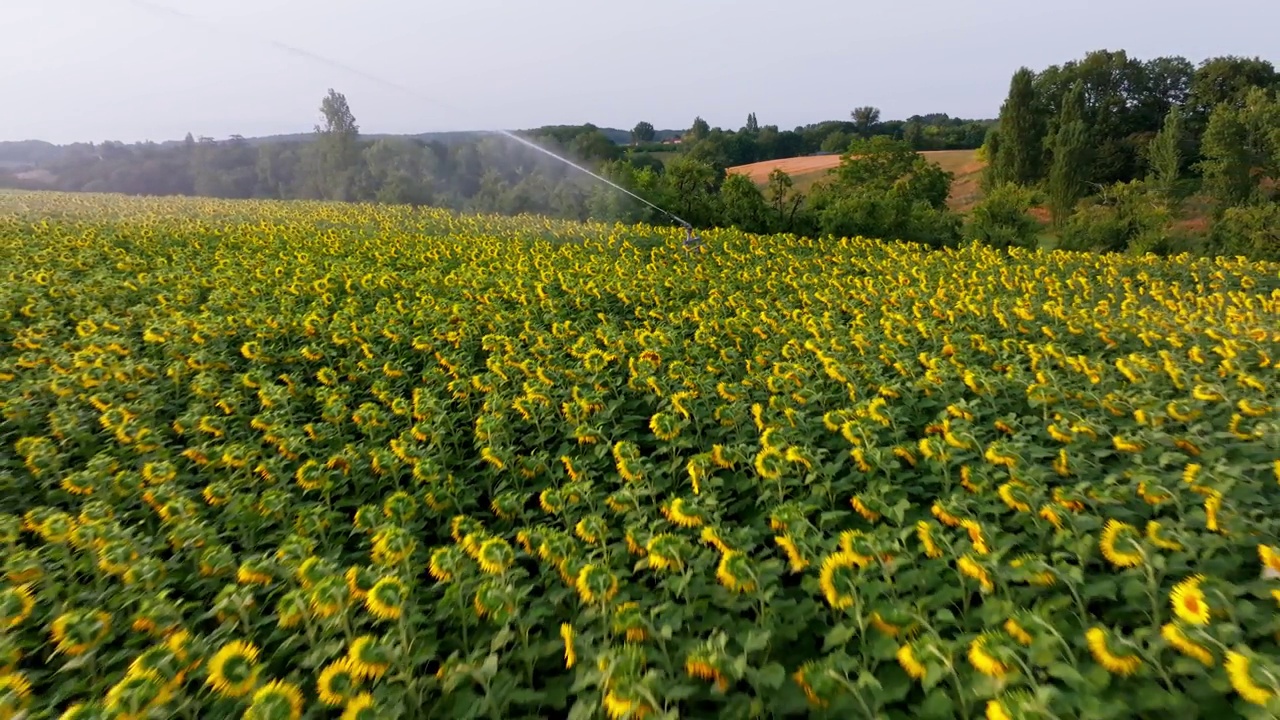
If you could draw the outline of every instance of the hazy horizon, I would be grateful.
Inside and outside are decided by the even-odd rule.
[[[11,30],[0,45],[0,81],[7,94],[6,112],[0,115],[0,140],[97,141],[176,140],[185,136],[258,136],[310,132],[329,86],[346,94],[363,132],[398,134],[584,123],[625,128],[645,119],[658,128],[686,128],[697,114],[714,126],[741,127],[748,113],[783,128],[845,117],[857,105],[877,105],[886,119],[935,112],[970,118],[995,117],[1013,71],[1023,64],[1037,70],[1099,49],[1126,50],[1133,56],[1183,55],[1194,62],[1222,54],[1277,58],[1269,29],[1280,23],[1280,5],[1260,0],[1235,0],[1210,8],[1185,0],[1078,1],[1070,8],[1045,8],[1012,0],[989,0],[982,8],[937,0],[859,9],[838,0],[797,0],[781,8],[763,0],[656,0],[643,7],[606,7],[580,0],[551,0],[537,5],[481,0],[466,3],[317,0],[147,0],[200,18],[197,22],[146,9],[132,0],[45,0],[21,6],[0,7],[0,26]],[[273,47],[269,41],[295,46],[413,90],[411,94]]]

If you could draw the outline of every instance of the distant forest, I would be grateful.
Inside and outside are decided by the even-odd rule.
[[[733,226],[749,231],[893,238],[945,247],[973,240],[1001,246],[1054,247],[1100,251],[1222,253],[1280,259],[1280,97],[1280,74],[1264,59],[1225,56],[1194,63],[1177,56],[1141,60],[1121,51],[1100,51],[1044,70],[1018,69],[997,120],[959,119],[941,113],[886,121],[875,106],[855,107],[847,118],[785,130],[760,123],[752,112],[739,129],[712,128],[699,117],[682,130],[658,130],[643,120],[629,131],[585,125],[535,128],[520,135],[575,160],[700,227]],[[363,201],[431,205],[467,211],[658,223],[674,221],[561,163],[498,134],[450,133],[409,136],[363,135],[345,96],[332,89],[320,104],[321,121],[310,134],[264,138],[195,138],[163,143],[87,143],[58,146],[37,142],[0,143],[0,186],[130,194]],[[962,214],[947,206],[953,176],[920,156],[916,151],[974,149],[985,164],[982,201]],[[776,170],[763,185],[725,170],[740,164],[821,153],[841,154],[840,165],[810,188]]]

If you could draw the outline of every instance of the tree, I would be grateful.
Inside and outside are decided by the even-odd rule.
[[[790,231],[793,226],[796,214],[804,200],[804,194],[794,191],[794,182],[790,175],[780,168],[775,167],[771,172],[768,178],[767,189],[767,198],[777,220],[777,227],[783,231]]]
[[[1019,247],[1032,249],[1035,245],[1039,224],[1030,214],[1033,191],[1009,182],[990,191],[970,212],[965,229],[965,238],[998,248]]]
[[[337,200],[351,200],[354,196],[356,172],[360,162],[359,127],[344,95],[330,88],[320,107],[324,123],[316,126],[317,141],[314,146],[317,156],[318,183],[322,197]]]
[[[844,194],[851,192],[869,192],[900,195],[913,202],[923,202],[934,208],[944,208],[953,175],[913,150],[905,141],[894,140],[886,136],[877,136],[867,140],[857,140],[851,143],[838,166],[831,172],[833,188]]]
[[[1176,189],[1180,174],[1182,161],[1181,145],[1183,132],[1182,109],[1176,106],[1169,110],[1159,133],[1153,138],[1148,147],[1148,183],[1173,206],[1177,196]]]
[[[686,134],[685,140],[695,142],[704,138],[709,134],[710,128],[707,122],[699,116],[694,119],[690,128]]]
[[[741,174],[732,174],[726,178],[720,189],[720,198],[724,222],[734,227],[750,232],[765,232],[769,231],[768,207],[761,191],[748,176]]]
[[[751,134],[759,133],[760,129],[760,126],[754,112],[748,114],[748,117],[746,123],[743,128],[744,132]]]
[[[1035,85],[1035,73],[1028,68],[1022,67],[1016,72],[1011,81],[1009,94],[1000,111],[998,142],[988,144],[990,185],[994,186],[1009,182],[1025,185],[1033,184],[1041,178],[1041,172],[1044,130]]]
[[[855,125],[857,133],[864,138],[869,138],[875,126],[880,122],[881,112],[878,108],[871,106],[862,106],[854,109],[851,113],[851,117]]]
[[[640,143],[647,143],[653,141],[656,133],[653,125],[646,121],[640,121],[633,129],[631,133],[633,142]]]
[[[1089,164],[1090,138],[1084,119],[1084,86],[1082,82],[1077,82],[1064,100],[1057,124],[1057,130],[1053,143],[1053,160],[1050,170],[1048,188],[1050,210],[1055,224],[1061,225],[1074,210],[1077,203],[1086,193],[1090,172]]]
[[[1280,179],[1280,121],[1280,101],[1272,93],[1255,87],[1247,95],[1240,106],[1225,102],[1217,106],[1211,115],[1203,138],[1201,152],[1204,159],[1199,165],[1204,177],[1204,187],[1214,199],[1220,209],[1247,204],[1261,197],[1264,180],[1273,181]]]

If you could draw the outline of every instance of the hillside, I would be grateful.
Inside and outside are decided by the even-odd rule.
[[[833,168],[840,164],[840,155],[831,154],[785,158],[748,164],[729,168],[728,173],[745,174],[758,184],[765,184],[769,175],[776,167],[792,177],[798,190],[807,191]],[[954,210],[967,210],[981,198],[981,192],[979,182],[984,163],[978,159],[976,150],[943,150],[921,152],[924,156],[955,175],[950,201]]]

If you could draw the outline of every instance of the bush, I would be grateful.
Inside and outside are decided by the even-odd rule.
[[[1006,183],[991,191],[971,212],[964,230],[965,239],[978,241],[996,248],[1018,247],[1034,248],[1040,224],[1028,213],[1033,201],[1033,191],[1013,183]]]
[[[1280,260],[1280,204],[1271,203],[1263,205],[1229,208],[1214,226],[1210,240],[1210,251],[1216,254],[1246,257],[1257,260]]]
[[[1164,241],[1161,236],[1166,233],[1171,214],[1166,205],[1153,194],[1141,180],[1128,183],[1118,183],[1104,190],[1097,204],[1081,208],[1069,218],[1061,233],[1060,249],[1099,252],[1120,252],[1135,248],[1144,248],[1142,252],[1154,252]]]

